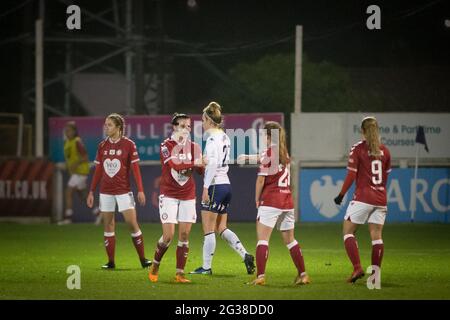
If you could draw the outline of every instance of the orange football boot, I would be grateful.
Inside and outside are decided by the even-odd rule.
[[[304,276],[299,275],[295,278],[294,283],[296,285],[303,285],[310,284],[311,282],[310,278],[306,273],[302,275]]]
[[[261,277],[258,277],[251,282],[247,284],[251,285],[257,285],[264,286],[265,284],[265,277],[263,276],[259,276]]]
[[[189,283],[192,281],[190,280],[186,278],[185,279],[185,274],[183,273],[177,273],[175,277],[175,282],[178,283]]]
[[[157,282],[158,280],[159,264],[153,263],[150,267],[148,277],[151,282]]]

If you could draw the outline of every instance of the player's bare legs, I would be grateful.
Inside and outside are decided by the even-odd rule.
[[[192,227],[192,223],[180,222],[179,225],[179,240],[184,242],[189,241],[189,235]]]
[[[273,229],[273,228],[270,227],[263,224],[258,221],[256,225],[256,228],[258,241],[262,240],[268,242],[270,239]]]
[[[343,224],[343,235],[350,234],[355,234],[358,228],[358,224],[355,224],[349,220],[345,220]]]
[[[67,186],[65,195],[66,197],[66,216],[65,218],[69,215],[67,214],[69,210],[73,210],[73,196],[75,189],[72,187],[68,187]]]
[[[73,213],[73,196],[76,190],[74,187],[67,186],[67,187],[65,191],[65,198],[66,208],[64,212],[64,216],[62,220],[57,223],[60,225],[69,224],[73,221],[71,221]]]
[[[143,268],[147,267],[151,264],[145,257],[143,236],[137,221],[136,211],[133,207],[133,209],[124,210],[122,213],[125,221],[129,227],[131,234],[132,240],[139,257],[141,264]]]
[[[115,222],[114,213],[112,212],[102,212],[104,219],[103,224],[104,222],[104,231],[110,233],[112,232],[113,234],[115,231]]]
[[[217,216],[216,225],[216,229],[219,234],[221,234],[226,228],[227,230],[227,213],[224,213]]]
[[[202,226],[204,234],[212,232],[215,232],[217,218],[218,214],[213,212],[201,210],[202,220]]]
[[[348,278],[347,282],[353,283],[360,278],[364,276],[364,272],[361,266],[360,258],[356,239],[355,234],[357,230],[358,226],[349,220],[344,220],[343,227],[343,231],[344,243],[347,254],[353,266],[353,271],[352,275]]]
[[[137,220],[136,213],[135,209],[130,209],[123,211],[123,216],[125,221],[129,227],[130,231],[134,233],[138,232],[140,229]]]
[[[108,258],[108,263],[102,266],[103,269],[111,269],[115,268],[115,260],[114,262],[115,256],[115,221],[114,212],[102,212],[104,225],[104,243]]]
[[[290,253],[292,260],[296,267],[298,272],[297,276],[294,281],[294,284],[299,285],[309,284],[310,282],[309,276],[307,274],[305,268],[304,260],[303,256],[302,251],[297,241],[294,236],[294,228],[289,230],[282,230],[281,233],[284,243],[287,247]]]
[[[165,223],[163,224],[162,225],[163,234],[162,237],[162,242],[163,242],[167,245],[169,245],[172,241],[174,237],[175,231],[175,224],[171,223]]]
[[[379,224],[369,223],[368,225],[371,238],[372,242],[372,256],[371,261],[372,265],[375,265],[381,268],[381,264],[383,256],[384,250],[384,246],[382,238],[382,235],[383,225]]]

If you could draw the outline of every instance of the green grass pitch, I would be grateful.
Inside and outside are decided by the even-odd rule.
[[[280,235],[274,231],[270,244],[269,260],[266,271],[267,283],[266,287],[255,287],[244,284],[253,278],[247,274],[239,256],[224,241],[217,237],[217,248],[213,263],[213,276],[189,275],[192,284],[173,284],[175,269],[175,241],[167,252],[161,264],[159,283],[150,283],[147,278],[147,271],[141,268],[126,225],[117,224],[116,271],[104,271],[99,268],[106,260],[103,244],[103,227],[85,224],[64,226],[46,225],[26,225],[2,223],[0,227],[0,299],[220,299],[371,299],[450,299],[450,225],[436,224],[386,224],[384,233],[385,253],[383,261],[381,290],[367,290],[365,278],[354,285],[346,284],[345,280],[351,272],[351,266],[343,248],[340,224],[302,224],[296,227],[296,237],[302,247],[307,270],[313,281],[312,285],[297,287],[292,285],[296,272],[287,249],[282,243]],[[190,271],[201,265],[202,241],[201,224],[197,223],[193,228],[190,241],[190,251],[185,271]],[[229,228],[236,232],[247,249],[254,254],[256,240],[254,223],[232,223]],[[155,244],[161,233],[161,226],[157,224],[142,224],[147,257],[152,258]],[[371,245],[366,226],[362,226],[357,235],[363,267],[367,267],[370,263]],[[68,275],[66,271],[69,265],[78,265],[81,269],[81,290],[69,290],[66,286]]]

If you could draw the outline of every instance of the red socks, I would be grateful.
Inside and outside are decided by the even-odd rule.
[[[354,270],[361,269],[361,265],[360,260],[357,243],[355,236],[352,234],[348,234],[344,236],[344,242],[347,253],[353,265]],[[384,245],[382,239],[377,240],[372,240],[372,251],[371,264],[376,266],[381,267],[382,260],[384,251]]]
[[[188,243],[188,241],[185,242],[179,241],[177,246],[176,255],[176,268],[177,273],[183,273],[187,259],[189,250]]]
[[[361,269],[361,265],[360,260],[357,243],[355,236],[352,234],[346,234],[344,237],[344,243],[347,254],[353,266],[354,270],[358,270]]]
[[[106,251],[108,258],[108,262],[110,262],[114,263],[115,253],[115,233],[113,232],[104,232],[104,243]]]
[[[256,255],[257,277],[264,276],[266,264],[268,259],[269,249],[268,245],[268,241],[263,240],[259,240],[257,246],[256,251]],[[287,245],[288,250],[289,249],[291,257],[298,271],[299,276],[305,272],[305,268],[304,259],[302,254],[301,249],[296,240],[293,241],[293,242]]]
[[[269,249],[268,245],[268,241],[262,240],[261,240],[257,242],[256,255],[257,276],[257,277],[264,276],[265,272],[266,263],[268,258]]]
[[[288,250],[289,249],[291,257],[298,271],[299,276],[300,275],[305,272],[305,267],[304,260],[301,249],[296,240],[287,245]]]
[[[133,242],[140,259],[141,260],[145,259],[144,248],[144,244],[142,232],[139,230],[138,232],[134,233],[131,234]]]
[[[157,248],[156,246],[153,262],[159,264],[161,261],[163,257],[169,246],[164,243],[163,241],[163,237],[161,237],[157,243]]]
[[[372,257],[371,262],[372,260],[372,265],[377,265],[375,266],[381,267],[382,258],[383,258],[384,249],[384,245],[382,239],[378,239],[380,240],[376,240],[372,241]]]

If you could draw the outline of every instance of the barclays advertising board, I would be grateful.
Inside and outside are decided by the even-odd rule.
[[[416,192],[414,186],[414,170],[394,168],[389,176],[387,188],[388,211],[387,222],[410,222],[411,212],[416,204],[415,221],[422,222],[439,222],[450,223],[450,168],[419,168]],[[300,170],[299,181],[299,197],[300,221],[311,222],[331,222],[342,221],[349,202],[353,197],[354,185],[350,189],[340,206],[335,205],[333,198],[339,193],[347,172],[347,169],[331,169],[327,168],[307,169]]]

